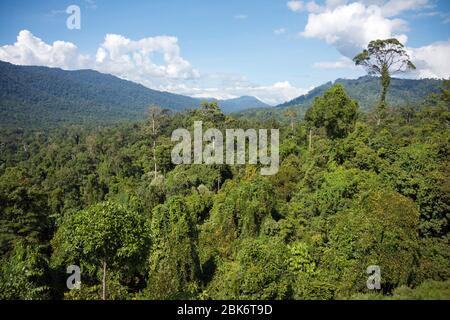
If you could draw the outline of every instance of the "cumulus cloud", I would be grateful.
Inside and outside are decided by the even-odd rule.
[[[376,5],[382,10],[384,16],[388,17],[397,15],[404,11],[421,9],[426,8],[433,8],[434,6],[427,0],[361,0],[357,1],[343,0],[327,0],[323,5],[319,4],[313,0],[314,1],[291,1],[287,2],[288,8],[294,12],[305,11],[312,13],[319,13],[324,12],[327,10],[332,10],[340,6],[344,6],[353,3],[359,3],[367,6]]]
[[[351,58],[369,43],[372,39],[383,39],[393,37],[397,38],[404,43],[407,41],[407,36],[401,32],[406,30],[407,26],[406,22],[400,19],[391,19],[384,17],[379,6],[366,6],[360,3],[351,3],[351,4],[339,6],[332,10],[327,10],[318,14],[311,13],[308,17],[308,21],[301,35],[307,38],[316,38],[324,40],[329,44],[333,45],[343,55]]]
[[[450,78],[450,38],[446,41],[433,43],[429,45],[417,48],[408,48],[408,53],[415,64],[417,69],[414,75],[419,78]]]
[[[271,104],[277,104],[293,98],[305,92],[305,90],[295,87],[288,82],[278,82],[271,85],[259,85],[251,83],[245,77],[227,74],[202,74],[181,56],[181,50],[176,37],[166,36],[149,37],[138,40],[133,40],[117,34],[107,34],[93,57],[80,53],[76,45],[70,42],[56,41],[52,44],[48,44],[27,30],[22,30],[18,35],[16,43],[0,47],[0,60],[22,65],[36,65],[54,67],[70,70],[88,68],[115,75],[121,78],[136,82],[153,89],[200,97],[232,98],[244,95],[253,95],[265,102]]]
[[[314,63],[313,67],[323,69],[354,68],[351,58],[363,49],[372,39],[384,39],[394,37],[406,44],[408,39],[405,33],[409,30],[407,22],[397,17],[402,13],[411,10],[425,9],[420,15],[436,15],[435,12],[425,11],[433,8],[433,4],[428,0],[362,0],[357,2],[345,0],[328,0],[322,6],[313,1],[306,2],[296,1],[294,6],[288,2],[288,7],[294,11],[308,11],[308,18],[306,26],[300,35],[306,38],[314,38],[323,40],[336,48],[344,57],[336,61]],[[424,47],[416,48],[407,47],[408,53],[418,69],[411,75],[418,78],[431,77],[440,78],[449,76],[450,72],[449,61],[449,41],[434,43]]]
[[[111,73],[120,77],[150,86],[154,85],[162,79],[187,79],[199,77],[199,72],[191,66],[189,62],[181,57],[178,41],[176,37],[165,36],[149,37],[134,41],[120,35],[114,34],[107,34],[103,42],[100,46],[97,51],[95,62],[96,69],[107,73]],[[151,59],[157,54],[160,54],[163,59],[163,64],[158,64]]]
[[[425,9],[434,8],[429,0],[362,0],[358,1],[338,0],[327,0],[322,6],[313,1],[305,2],[297,1],[297,11],[308,11],[308,22],[300,35],[307,38],[315,38],[324,40],[328,43],[336,47],[339,52],[345,56],[351,58],[372,40],[394,37],[398,38],[401,42],[406,43],[408,38],[405,33],[408,29],[408,25],[406,21],[396,17],[403,12],[411,10]]]
[[[0,60],[9,62],[20,65],[40,65],[52,67],[60,67],[66,69],[76,69],[89,67],[91,66],[89,56],[79,53],[77,46],[70,42],[58,41],[53,42],[53,44],[47,44],[39,38],[35,37],[32,33],[27,30],[22,30],[17,37],[17,41],[12,45],[7,45],[0,47]]]
[[[134,41],[117,34],[107,34],[97,51],[95,58],[80,53],[76,45],[70,42],[56,41],[51,44],[47,44],[27,30],[22,30],[17,37],[16,43],[0,47],[0,60],[20,65],[37,65],[69,69],[92,68],[104,72],[111,73],[120,77],[139,82],[143,82],[147,78],[189,79],[199,77],[199,72],[192,67],[190,63],[181,57],[177,38],[168,36],[150,37]],[[152,61],[152,55],[161,54],[163,62],[159,64]]]
[[[335,61],[329,61],[317,62],[313,64],[313,67],[319,69],[331,70],[334,69],[349,69],[356,68],[352,60],[346,57],[341,57],[341,58]]]

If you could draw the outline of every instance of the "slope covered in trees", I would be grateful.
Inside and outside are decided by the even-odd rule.
[[[172,93],[153,90],[132,82],[124,80],[108,74],[104,74],[91,70],[66,71],[56,68],[25,66],[19,66],[0,61],[0,125],[13,128],[18,127],[55,125],[54,124],[107,123],[129,120],[138,120],[144,118],[148,105],[152,104],[175,111],[179,111],[196,107],[203,100],[214,100],[212,99],[198,99]],[[239,111],[248,108],[268,106],[253,97],[242,97],[234,99],[219,101],[223,106],[225,112]]]
[[[109,299],[415,299],[434,298],[449,299],[450,262],[449,239],[449,138],[450,103],[448,86],[414,109],[403,108],[391,109],[381,123],[377,124],[368,113],[364,113],[341,85],[335,85],[314,101],[304,119],[293,118],[291,123],[281,123],[273,119],[262,122],[222,114],[215,104],[203,104],[201,108],[170,115],[160,113],[144,121],[94,129],[79,127],[58,128],[50,132],[2,129],[0,148],[0,299],[13,299]],[[205,128],[280,128],[280,168],[275,176],[260,176],[258,165],[174,165],[169,158],[173,145],[169,138],[173,130],[182,127],[191,130],[196,120],[202,120]],[[73,264],[81,266],[81,289],[68,290],[66,286],[66,267]],[[381,271],[381,290],[367,289],[367,268],[377,264]]]
[[[314,98],[321,95],[334,84],[340,84],[344,86],[350,97],[358,101],[362,110],[368,110],[378,103],[380,96],[380,87],[379,78],[371,76],[364,76],[357,79],[338,79],[334,82],[329,82],[315,88],[306,94],[284,103],[277,106],[282,108],[299,105],[308,106],[312,104]],[[441,84],[441,80],[431,79],[422,79],[418,80],[394,78],[391,81],[391,85],[387,94],[387,101],[389,105],[393,107],[407,105],[415,105],[421,103],[429,94],[438,92]]]
[[[313,103],[315,98],[324,94],[324,92],[335,84],[339,84],[343,85],[349,96],[359,102],[360,111],[370,111],[379,103],[381,87],[379,78],[370,76],[364,76],[357,79],[338,79],[333,82],[328,82],[311,90],[306,94],[272,108],[262,108],[246,110],[236,113],[236,116],[261,120],[266,120],[270,118],[275,118],[279,120],[286,120],[284,114],[286,110],[292,110],[296,112],[297,117],[303,117],[306,111]],[[434,79],[424,79],[416,80],[408,79],[392,78],[389,90],[387,94],[387,105],[394,108],[416,108],[422,104],[428,97],[431,94],[439,92],[442,81]]]

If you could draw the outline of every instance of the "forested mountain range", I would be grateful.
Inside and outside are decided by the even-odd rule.
[[[315,97],[320,96],[335,83],[343,84],[350,97],[358,101],[361,110],[369,110],[378,102],[380,89],[379,78],[366,76],[351,80],[341,79],[318,86],[306,94],[272,108],[251,95],[225,100],[210,98],[195,98],[151,89],[139,84],[110,75],[91,70],[68,71],[57,68],[30,66],[20,66],[0,61],[0,122],[3,126],[18,127],[51,125],[65,123],[108,123],[126,120],[135,120],[142,119],[151,103],[177,112],[198,107],[201,101],[216,101],[224,113],[241,112],[247,116],[265,119],[272,117],[282,119],[284,109],[294,107],[301,116],[312,103]],[[422,102],[429,94],[439,92],[442,81],[434,79],[413,80],[393,78],[387,97],[388,104],[392,106],[416,105]]]
[[[380,93],[380,85],[378,77],[364,76],[357,79],[338,79],[333,82],[328,82],[311,90],[306,94],[284,103],[276,106],[281,108],[299,105],[311,105],[314,98],[321,95],[334,84],[342,84],[350,97],[358,101],[359,105],[363,110],[367,110],[371,108],[378,102]],[[387,97],[387,101],[389,105],[396,106],[421,103],[430,93],[437,93],[442,83],[442,80],[432,79],[408,79],[392,78]]]
[[[15,127],[62,123],[85,123],[91,121],[98,123],[106,123],[121,120],[134,120],[143,118],[149,105],[153,104],[176,111],[197,107],[202,100],[217,101],[221,106],[224,112],[238,111],[246,108],[263,107],[267,105],[255,98],[247,96],[228,100],[199,99],[172,93],[153,90],[136,83],[91,70],[68,71],[57,68],[30,66],[20,66],[0,61],[0,124]]]
[[[307,109],[312,105],[315,98],[321,96],[327,90],[335,84],[342,84],[349,96],[357,101],[361,110],[368,111],[372,109],[379,101],[381,88],[378,77],[364,76],[357,79],[338,79],[333,82],[331,81],[317,87],[305,94],[279,105],[274,108],[266,108],[250,109],[239,112],[238,115],[263,120],[274,118],[279,120],[284,119],[284,110],[293,108],[299,116],[303,116]],[[442,84],[442,80],[434,79],[418,79],[420,80],[392,78],[387,97],[388,106],[396,108],[403,107],[416,107],[425,101],[430,94],[437,93],[441,90]]]

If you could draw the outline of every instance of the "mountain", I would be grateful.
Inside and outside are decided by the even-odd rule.
[[[380,87],[379,78],[370,76],[364,76],[357,79],[350,80],[348,79],[338,79],[334,82],[329,82],[315,88],[306,94],[284,103],[276,106],[282,108],[297,105],[311,105],[315,97],[322,95],[326,90],[336,83],[342,84],[351,98],[357,100],[361,109],[367,110],[373,107],[379,101],[380,93]],[[430,93],[439,91],[442,81],[434,79],[421,79],[419,80],[392,78],[390,86],[388,90],[387,99],[387,103],[392,106],[397,106],[409,104],[416,104],[422,102]]]
[[[101,123],[141,119],[144,115],[149,105],[153,104],[176,111],[198,107],[201,101],[210,99],[199,99],[172,93],[153,90],[136,83],[91,70],[68,71],[57,68],[30,66],[20,66],[0,61],[0,125],[12,127],[31,126],[37,126],[45,124],[76,123],[84,123],[88,122]],[[217,101],[224,112],[235,111],[267,105],[252,97],[243,97],[234,99]]]
[[[261,121],[272,119],[283,120],[284,118],[283,111],[288,108],[293,107],[299,116],[303,116],[305,112],[312,104],[315,97],[320,96],[335,83],[339,83],[343,85],[349,96],[358,101],[359,105],[362,110],[369,110],[379,102],[380,90],[379,77],[364,76],[357,79],[338,79],[333,82],[328,82],[313,89],[306,94],[272,108],[247,109],[247,110],[235,113],[236,116]],[[390,106],[396,107],[409,104],[413,105],[421,103],[426,99],[429,94],[439,92],[443,80],[431,79],[423,79],[417,80],[392,78],[387,97],[387,101]]]
[[[248,109],[266,108],[270,106],[254,97],[250,96],[241,96],[241,97],[225,100],[220,100],[212,98],[205,98],[204,100],[210,101],[214,101],[218,103],[222,110],[227,113],[240,111]]]

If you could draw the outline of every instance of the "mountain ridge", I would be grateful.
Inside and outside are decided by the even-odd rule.
[[[374,106],[379,101],[380,89],[379,78],[367,75],[354,79],[339,78],[334,81],[329,81],[321,85],[314,88],[307,93],[299,96],[291,100],[275,106],[275,108],[283,108],[298,105],[304,105],[311,104],[314,98],[322,94],[333,85],[338,83],[343,85],[350,97],[358,101],[359,105],[363,110],[367,110]],[[442,80],[434,79],[412,79],[392,78],[387,97],[387,104],[395,106],[418,102],[424,99],[429,93],[438,92],[438,88],[441,84]]]
[[[70,122],[83,123],[87,121],[94,121],[107,122],[125,120],[135,120],[143,118],[149,105],[153,104],[176,111],[197,108],[201,101],[208,101],[213,99],[201,99],[168,92],[151,89],[137,83],[91,69],[75,70],[67,70],[38,66],[21,66],[2,61],[0,61],[0,115],[1,123],[14,126],[57,122]],[[227,100],[216,100],[225,113],[267,105],[253,97],[251,101],[239,98]],[[246,100],[248,105],[242,103]]]

